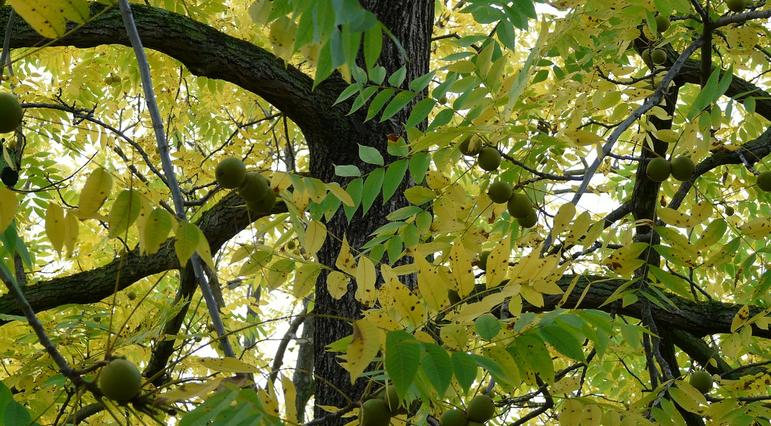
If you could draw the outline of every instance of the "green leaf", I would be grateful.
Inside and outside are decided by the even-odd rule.
[[[528,375],[535,373],[545,382],[549,384],[554,383],[555,377],[553,362],[551,356],[542,339],[534,333],[527,333],[517,337],[513,343],[508,348],[511,353],[512,349],[516,354],[516,358],[523,360],[525,364],[521,366],[527,376]],[[534,379],[530,383],[535,384],[534,376],[530,378]]]
[[[415,186],[405,190],[405,196],[409,202],[415,205],[421,205],[437,197],[433,190],[422,186]]]
[[[392,98],[395,89],[391,88],[386,88],[375,96],[368,108],[367,115],[365,121],[368,121],[376,116],[386,102]]]
[[[379,168],[372,171],[366,179],[364,183],[362,199],[362,208],[365,215],[373,204],[378,195],[380,194],[384,178],[384,168]]]
[[[142,201],[139,194],[135,191],[131,190],[123,190],[117,197],[113,205],[108,217],[109,233],[109,237],[123,236],[134,221],[139,217]]]
[[[332,74],[334,67],[332,63],[331,41],[326,41],[320,50],[316,67],[312,89],[314,89],[323,81]]]
[[[451,356],[452,368],[459,385],[461,386],[465,393],[467,393],[477,377],[477,364],[472,356],[464,352],[453,352]]]
[[[484,340],[491,341],[499,332],[501,328],[500,322],[498,320],[494,315],[488,313],[482,315],[476,319],[474,323],[477,334]]]
[[[452,373],[452,365],[451,358],[443,348],[435,344],[429,344],[423,343],[424,355],[421,363],[421,367],[426,376],[439,395],[443,395],[451,383]]]
[[[382,32],[381,25],[378,24],[366,31],[364,35],[364,53],[365,63],[368,69],[373,69],[382,51]]]
[[[394,211],[387,216],[388,221],[396,221],[403,220],[419,213],[423,211],[420,207],[414,206],[407,206]]]
[[[376,148],[364,145],[358,144],[359,157],[363,162],[380,166],[384,166],[384,160],[380,152]]]
[[[390,118],[403,109],[416,95],[415,93],[406,91],[404,91],[397,94],[388,104],[385,108],[381,117],[380,122],[383,122]]]
[[[540,328],[540,334],[545,340],[559,352],[578,361],[584,361],[585,357],[581,347],[581,343],[569,332],[558,326],[551,323]]]
[[[386,252],[388,256],[390,264],[393,264],[400,258],[403,251],[403,239],[400,235],[396,235],[390,238],[386,244]]]
[[[406,123],[406,127],[413,127],[421,123],[426,119],[436,103],[433,99],[427,98],[420,101],[414,106]]]
[[[446,124],[450,122],[455,113],[453,109],[449,108],[445,108],[438,113],[436,115],[427,128],[428,131],[433,130]]]
[[[357,177],[361,176],[361,171],[357,166],[353,165],[335,165],[335,175],[343,177]]]
[[[387,334],[386,339],[385,364],[385,369],[394,385],[400,398],[405,398],[408,389],[413,382],[419,368],[421,352],[421,347],[418,341],[411,335],[403,331],[392,331]]]
[[[147,254],[155,254],[160,248],[161,244],[165,241],[173,226],[173,219],[170,213],[161,207],[156,207],[149,215],[144,227],[142,238],[143,238],[144,252]]]
[[[411,178],[418,184],[422,183],[430,164],[431,159],[427,152],[420,152],[413,155],[413,156],[410,160],[409,169]]]
[[[434,70],[416,78],[410,82],[408,86],[409,90],[413,92],[418,93],[422,92],[428,85],[435,74]]]
[[[393,196],[403,180],[408,166],[408,160],[404,159],[400,159],[390,164],[386,170],[382,190],[384,204]]]
[[[369,73],[369,78],[371,82],[377,85],[381,85],[385,79],[387,71],[384,67],[380,66],[375,66],[369,70],[368,75]]]
[[[333,106],[337,104],[346,100],[361,90],[361,86],[357,84],[352,84],[345,89],[338,97],[336,101],[334,102]]]
[[[344,211],[347,218],[350,221],[360,205],[362,199],[363,189],[363,181],[360,177],[352,181],[348,184],[346,188],[346,192],[350,195],[354,203],[353,206],[344,206]]]
[[[689,119],[693,119],[695,117],[704,109],[722,95],[730,84],[732,76],[730,67],[721,80],[720,75],[721,68],[716,67],[713,71],[702,89],[693,102],[687,115]]]
[[[363,89],[359,94],[354,101],[348,114],[348,115],[352,114],[362,107],[374,94],[378,89],[376,86],[371,86]]]
[[[389,76],[388,81],[389,85],[399,88],[403,83],[406,76],[406,69],[404,65],[397,70]]]
[[[197,250],[199,242],[199,231],[195,224],[189,223],[182,223],[176,231],[175,252],[180,263],[180,265],[185,265],[196,250]]]

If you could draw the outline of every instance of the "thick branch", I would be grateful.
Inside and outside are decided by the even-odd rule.
[[[25,287],[24,293],[33,309],[38,312],[69,304],[84,304],[97,302],[112,294],[116,287],[115,282],[119,275],[118,290],[125,288],[141,279],[160,272],[180,268],[174,252],[173,239],[168,239],[158,252],[152,255],[140,255],[137,248],[101,267],[64,277],[57,278]],[[247,226],[250,222],[250,217],[241,198],[232,193],[227,196],[211,209],[204,213],[200,220],[196,223],[208,239],[212,253],[216,252],[226,242]],[[22,313],[12,295],[6,294],[0,297],[0,314],[18,315]],[[285,211],[285,205],[281,203],[274,208],[274,213]],[[252,216],[251,220],[256,220],[259,216]],[[8,321],[0,321],[1,325]]]

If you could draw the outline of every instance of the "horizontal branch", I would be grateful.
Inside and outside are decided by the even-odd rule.
[[[233,37],[187,17],[163,9],[135,4],[132,9],[140,36],[145,47],[165,54],[184,64],[190,72],[198,76],[228,81],[262,97],[283,112],[304,130],[330,128],[329,123],[338,120],[347,122],[351,120],[342,106],[331,107],[337,96],[347,85],[342,79],[333,76],[312,91],[312,78],[269,52],[246,41]],[[73,46],[79,48],[89,48],[109,44],[130,45],[118,7],[113,7],[103,13],[98,13],[106,6],[94,4],[91,8],[93,19],[64,37],[54,40],[46,39],[35,31],[22,19],[14,19],[11,28],[10,48],[46,46]],[[0,29],[5,28],[11,7],[0,7]]]
[[[174,251],[174,239],[168,239],[157,253],[150,255],[142,255],[135,249],[105,265],[91,270],[30,285],[24,288],[24,293],[35,312],[39,312],[68,304],[84,304],[97,302],[112,294],[116,288],[115,280],[119,278],[117,289],[121,290],[146,277],[169,270],[178,269],[179,264]],[[196,223],[208,240],[212,254],[217,252],[223,244],[245,228],[250,222],[262,216],[252,214],[251,218],[241,198],[231,193],[204,214]],[[0,314],[13,315],[22,314],[12,294],[5,294],[0,299]],[[285,212],[285,205],[279,202],[272,213]],[[0,325],[8,322],[0,319]]]

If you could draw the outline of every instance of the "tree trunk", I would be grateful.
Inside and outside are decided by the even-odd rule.
[[[326,271],[319,276],[315,293],[314,322],[315,417],[319,418],[327,413],[320,406],[345,406],[359,397],[365,384],[362,380],[352,384],[348,373],[338,365],[335,354],[326,351],[326,345],[352,333],[351,322],[360,317],[361,307],[354,297],[354,284],[350,286],[347,294],[339,300],[334,300],[329,294],[326,287]],[[363,2],[364,7],[376,14],[380,20],[395,36],[409,53],[408,57],[402,56],[394,44],[386,39],[379,63],[391,73],[404,65],[407,70],[406,82],[427,72],[430,53],[430,40],[433,24],[434,2],[430,0],[370,1]],[[328,182],[335,181],[346,183],[334,175],[334,165],[355,164],[365,173],[372,170],[372,166],[364,164],[358,159],[356,143],[377,148],[389,162],[386,150],[388,133],[399,134],[409,112],[408,108],[382,125],[370,125],[371,130],[367,132],[336,133],[333,140],[328,137],[321,140],[309,140],[309,145],[316,148],[311,151],[310,171],[313,176]],[[345,234],[351,247],[355,250],[364,244],[371,232],[386,222],[386,216],[395,209],[407,205],[403,195],[399,193],[384,205],[381,198],[377,199],[366,215],[362,217],[360,209],[349,224],[343,212],[339,212],[326,225],[330,235],[318,255],[322,263],[333,268],[341,247],[340,241]],[[324,424],[343,424],[348,421],[335,417]],[[306,138],[314,138],[306,132]],[[327,130],[321,134],[331,135]]]

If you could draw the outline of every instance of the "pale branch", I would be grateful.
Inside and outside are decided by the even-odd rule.
[[[91,270],[28,285],[23,291],[35,311],[39,312],[68,304],[84,304],[97,302],[112,294],[116,290],[121,290],[146,277],[180,267],[174,251],[174,239],[169,238],[157,253],[150,255],[142,255],[137,248],[103,266]],[[202,215],[196,223],[208,240],[212,254],[216,253],[223,244],[245,228],[248,224],[264,215],[250,215],[245,206],[243,200],[232,192]],[[0,314],[18,315],[22,313],[11,294],[6,294],[0,297]],[[286,205],[278,202],[271,214],[286,212]],[[0,320],[0,326],[8,321]],[[119,278],[116,288],[116,277]]]
[[[698,39],[690,45],[679,55],[678,59],[674,62],[656,90],[650,97],[617,127],[613,131],[606,142],[603,146],[601,151],[587,170],[577,192],[571,202],[576,205],[588,187],[591,180],[594,174],[605,157],[612,149],[616,142],[627,129],[644,114],[649,110],[658,104],[668,88],[670,83],[676,76],[686,61],[702,44],[702,40]]]
[[[267,51],[248,42],[229,35],[182,15],[158,8],[135,4],[132,7],[137,29],[145,47],[165,54],[179,61],[194,75],[227,81],[260,96],[283,112],[304,130],[313,129],[316,133],[329,132],[330,137],[343,123],[353,131],[364,131],[374,125],[352,124],[359,118],[347,116],[346,104],[331,107],[339,94],[348,84],[335,74],[312,90],[312,79],[304,73]],[[125,30],[119,10],[115,8],[101,13],[105,5],[92,4],[92,20],[67,35],[53,40],[44,38],[21,19],[16,19],[11,26],[10,48],[46,46],[73,46],[79,48],[90,48],[102,45],[115,44],[130,46],[130,41]],[[0,7],[0,27],[5,27],[12,8]]]
[[[128,0],[119,0],[122,19],[137,61],[146,103],[150,114],[162,167],[170,189],[177,217],[186,222],[186,215],[184,201],[175,173],[159,108],[156,99],[149,66],[141,39],[136,26],[131,7]],[[224,326],[208,279],[203,269],[201,258],[194,253],[189,262],[196,277],[224,354],[229,357],[234,357],[235,353],[225,334]]]
[[[697,178],[718,167],[723,165],[734,164],[747,164],[752,165],[758,162],[771,153],[771,127],[768,127],[760,136],[753,140],[742,145],[739,149],[732,151],[720,151],[716,152],[695,166],[694,171],[691,177],[688,181],[682,183],[667,207],[678,209],[684,200]]]

